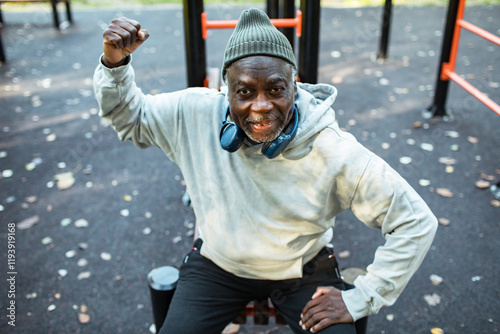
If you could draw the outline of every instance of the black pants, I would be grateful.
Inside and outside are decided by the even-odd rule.
[[[201,241],[197,241],[192,251],[187,255],[183,264],[180,269],[180,276],[174,296],[170,305],[167,317],[161,329],[159,334],[211,334],[220,334],[226,325],[231,322],[244,307],[253,299],[270,298],[277,311],[282,315],[295,333],[311,333],[301,329],[299,325],[301,311],[313,294],[318,286],[334,286],[339,289],[346,289],[338,273],[337,263],[334,257],[330,257],[331,251],[325,248],[312,260],[303,267],[303,278],[280,280],[258,280],[241,278],[225,271],[200,254]],[[326,334],[355,334],[354,324],[336,324],[325,329],[320,332]]]

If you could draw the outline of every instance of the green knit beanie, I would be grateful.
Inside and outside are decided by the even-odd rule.
[[[227,69],[232,63],[242,58],[249,56],[261,55],[278,57],[292,64],[296,69],[296,62],[294,53],[289,41],[281,32],[274,27],[266,13],[258,9],[253,8],[244,11],[241,15],[237,25],[227,44],[222,69],[222,76],[225,81]]]

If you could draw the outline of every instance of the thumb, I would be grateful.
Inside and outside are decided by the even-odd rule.
[[[144,29],[140,29],[138,32],[138,40],[142,42],[141,43],[145,41],[149,38],[149,34],[148,30]]]
[[[330,290],[331,292],[332,287],[317,287],[317,288],[315,292],[311,298],[313,299],[317,298],[322,295],[327,294]]]

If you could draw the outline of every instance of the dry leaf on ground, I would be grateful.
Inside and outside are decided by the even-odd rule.
[[[447,188],[437,188],[436,191],[437,194],[443,197],[445,197],[450,198],[454,196],[453,192],[452,192]]]
[[[476,187],[480,189],[485,189],[489,188],[491,184],[490,183],[489,181],[483,180],[478,180],[475,184]]]
[[[439,224],[446,226],[448,226],[450,224],[450,220],[446,218],[439,218],[438,220]]]
[[[58,189],[63,190],[70,188],[75,182],[75,180],[72,172],[67,172],[59,174],[58,174],[53,177],[57,180],[57,185]]]
[[[432,328],[430,332],[432,333],[430,334],[444,334],[444,331],[440,328]]]
[[[480,178],[488,181],[493,181],[495,180],[495,176],[493,175],[489,175],[482,172],[479,172],[478,175]]]
[[[475,144],[479,143],[478,142],[478,138],[477,137],[469,136],[468,135],[467,139],[470,143]]]
[[[78,315],[78,319],[80,323],[85,324],[90,322],[90,316],[87,314],[83,313],[79,313]]]
[[[25,219],[17,224],[17,229],[20,230],[28,229],[35,225],[35,224],[39,223],[39,216],[36,215]]]

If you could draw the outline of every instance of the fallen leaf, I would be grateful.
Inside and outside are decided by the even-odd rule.
[[[434,293],[435,294],[429,295],[425,295],[424,298],[426,302],[427,302],[429,306],[434,306],[438,305],[441,301],[441,300],[440,296]]]
[[[106,252],[102,252],[100,255],[101,259],[106,260],[104,261],[108,261],[111,260],[112,256],[108,253]]]
[[[35,292],[31,293],[30,293],[26,295],[26,298],[29,299],[36,299],[37,297],[37,293]]]
[[[478,180],[475,184],[476,187],[480,189],[485,189],[489,188],[491,184],[490,183],[489,181],[483,180]]]
[[[450,220],[446,218],[439,218],[438,220],[439,224],[446,226],[448,226],[450,224]]]
[[[420,145],[423,150],[428,151],[432,151],[434,150],[434,146],[432,144],[428,143],[423,143]]]
[[[443,278],[437,275],[433,274],[430,277],[430,279],[433,285],[438,285],[442,283],[443,282]]]
[[[42,242],[43,245],[48,245],[52,243],[53,241],[54,240],[50,237],[47,237],[43,238],[41,242]]]
[[[349,250],[345,250],[340,252],[339,252],[337,256],[342,259],[348,258],[351,254]]]
[[[419,179],[419,184],[422,186],[429,186],[431,184],[430,180],[425,179],[421,179],[420,181]]]
[[[412,128],[414,129],[421,128],[423,125],[423,123],[419,121],[418,121],[414,123],[413,122]]]
[[[447,173],[453,173],[454,171],[454,167],[452,166],[446,166],[445,171]]]
[[[443,197],[445,197],[450,198],[454,196],[453,192],[452,192],[447,188],[437,188],[436,191],[437,194]]]
[[[64,227],[69,225],[71,223],[71,219],[69,218],[65,218],[61,220],[60,225]]]
[[[77,277],[78,280],[81,280],[89,278],[91,275],[92,274],[88,271],[84,272],[81,272]]]
[[[25,198],[25,200],[26,202],[31,204],[36,202],[38,200],[37,196],[29,196]]]
[[[77,254],[78,253],[74,250],[69,250],[71,251],[67,251],[65,254],[66,257],[68,258],[72,258],[76,256]]]
[[[83,267],[87,265],[88,264],[88,260],[87,260],[83,258],[81,259],[79,259],[77,263],[77,264],[79,267]]]
[[[495,176],[493,175],[488,175],[482,172],[481,172],[477,174],[479,175],[478,176],[483,179],[489,181],[493,181],[495,180]]]
[[[399,160],[401,164],[410,164],[412,160],[411,157],[404,156],[399,159]]]
[[[430,334],[444,334],[444,331],[440,328],[432,328],[430,332],[432,333]]]
[[[387,320],[389,321],[393,321],[394,319],[394,314],[388,314],[386,317]]]
[[[449,157],[440,157],[439,160],[440,163],[448,165],[453,165],[457,163],[457,160],[453,158]]]
[[[452,138],[459,138],[459,133],[456,131],[445,131],[445,136]]]
[[[53,134],[49,134],[46,138],[47,143],[48,142],[52,142],[56,140],[57,136],[56,134],[52,133]]]
[[[78,319],[80,323],[85,324],[89,323],[90,321],[90,316],[87,314],[83,313],[79,313],[78,315]]]
[[[74,224],[75,226],[75,227],[79,228],[83,228],[88,227],[89,224],[87,220],[83,219],[79,219],[77,220],[76,220]]]
[[[57,181],[57,185],[58,189],[63,190],[70,188],[75,182],[75,180],[72,172],[64,172],[66,173],[61,173],[54,176],[54,177]]]
[[[489,203],[493,206],[496,207],[500,207],[500,201],[498,200],[493,200]]]
[[[475,144],[479,143],[478,142],[478,138],[477,137],[469,136],[468,135],[467,139],[470,143]]]
[[[79,249],[84,250],[86,250],[88,248],[88,244],[83,242],[78,244]]]
[[[36,215],[25,219],[17,224],[17,229],[20,230],[28,229],[35,225],[35,224],[39,223],[39,216]]]

